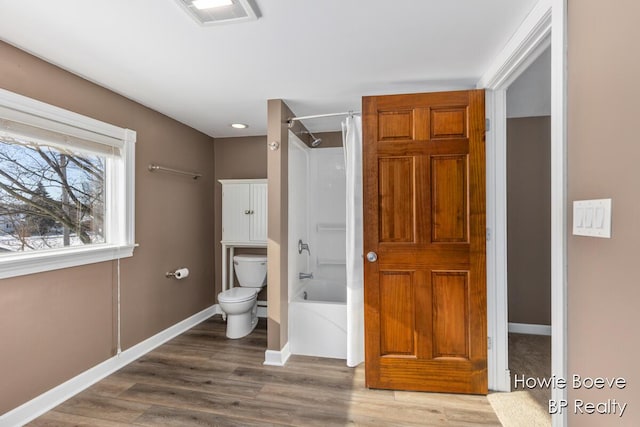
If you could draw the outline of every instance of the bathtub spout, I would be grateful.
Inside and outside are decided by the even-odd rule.
[[[313,279],[313,273],[304,273],[300,272],[299,274],[299,278],[300,280],[305,279]]]

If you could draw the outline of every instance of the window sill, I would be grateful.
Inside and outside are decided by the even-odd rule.
[[[5,255],[0,255],[0,279],[8,278],[54,270],[67,268],[124,258],[131,257],[136,245],[131,244],[122,246],[114,245],[96,245],[89,247],[81,247],[51,250],[28,253],[24,253]]]

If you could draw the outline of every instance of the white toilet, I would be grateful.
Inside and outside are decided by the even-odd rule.
[[[227,316],[227,322],[226,337],[233,339],[241,338],[252,332],[258,322],[257,311],[257,295],[266,284],[267,264],[267,257],[263,255],[237,255],[233,257],[234,267],[240,286],[229,289],[218,294],[218,301],[221,308]]]

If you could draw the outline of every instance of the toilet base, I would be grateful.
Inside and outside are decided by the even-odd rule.
[[[227,323],[226,334],[227,338],[236,339],[242,338],[250,334],[254,330],[257,325],[258,321],[256,306],[254,306],[253,309],[245,313],[237,314],[227,314]]]

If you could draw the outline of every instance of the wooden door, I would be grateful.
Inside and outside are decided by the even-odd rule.
[[[364,253],[377,254],[377,261],[365,261],[365,337],[366,385],[373,388],[483,394],[487,394],[486,272],[485,249],[485,205],[484,90],[369,97],[363,98]]]

